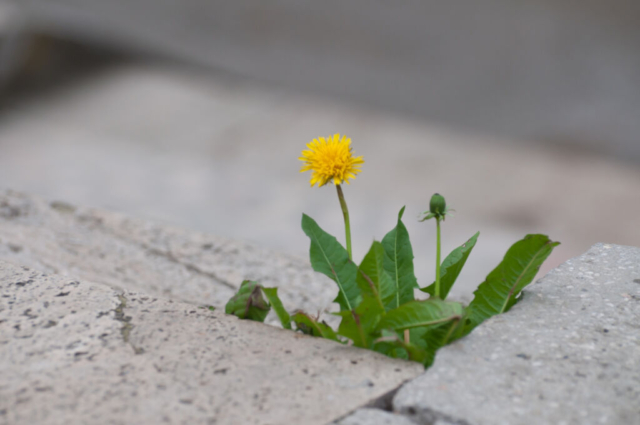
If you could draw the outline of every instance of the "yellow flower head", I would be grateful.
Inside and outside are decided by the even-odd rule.
[[[336,185],[346,182],[349,185],[349,178],[355,178],[357,174],[361,171],[360,168],[364,161],[361,156],[357,157],[352,157],[351,139],[339,134],[336,134],[327,138],[319,137],[306,145],[308,150],[302,150],[302,156],[298,159],[305,163],[299,172],[312,171],[310,183],[312,187],[316,184],[320,187],[331,181]]]

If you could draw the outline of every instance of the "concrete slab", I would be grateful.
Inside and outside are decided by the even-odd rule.
[[[549,424],[640,424],[640,248],[603,244],[596,244],[586,254],[568,261],[525,291],[525,298],[505,315],[495,317],[483,324],[467,337],[441,350],[434,364],[424,375],[401,388],[393,400],[394,409],[420,423],[431,423],[439,418],[458,424],[488,425]]]
[[[200,307],[211,304],[221,306],[244,277],[279,286],[287,308],[325,309],[335,295],[331,282],[312,272],[304,259],[272,252],[256,246],[103,211],[46,201],[14,191],[0,192],[0,262],[0,290],[0,423],[103,423],[105,418],[112,423],[257,423],[327,423],[339,419],[341,425],[370,424],[529,424],[532,418],[539,424],[634,424],[640,416],[640,331],[640,248],[598,244],[582,256],[569,261],[526,290],[525,299],[505,315],[490,319],[467,337],[440,352],[432,369],[401,388],[392,401],[393,412],[367,408],[357,410],[423,372],[419,364],[397,362],[371,353],[229,317]]]
[[[216,424],[322,424],[330,422],[392,390],[406,380],[420,374],[424,368],[420,364],[390,359],[374,353],[236,318],[184,303],[155,297],[136,291],[119,291],[103,284],[47,274],[0,261],[0,423],[7,424]]]
[[[74,206],[59,202],[50,203],[38,198],[11,191],[0,191],[0,258],[50,273],[66,275],[81,280],[102,283],[119,290],[125,289],[197,304],[223,307],[244,279],[256,280],[267,286],[277,286],[285,307],[290,310],[302,309],[313,314],[332,308],[331,304],[337,293],[336,285],[323,275],[313,272],[307,260],[261,248],[256,245],[186,230],[153,222],[130,218],[120,214]]]

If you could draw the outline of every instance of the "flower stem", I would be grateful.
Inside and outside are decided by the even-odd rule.
[[[350,259],[352,259],[351,234],[349,214],[347,206],[342,189],[340,184],[337,184],[336,187],[340,203],[344,218],[347,250]]]
[[[360,321],[360,317],[355,313],[355,310],[352,310],[351,312],[357,327],[362,344],[362,348],[369,348],[367,345],[367,341]]]
[[[437,234],[436,269],[435,297],[440,298],[440,277],[441,255],[441,236],[440,217],[436,217]]]

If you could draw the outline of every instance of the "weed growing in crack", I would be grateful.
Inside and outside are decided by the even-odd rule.
[[[444,197],[436,193],[430,200],[429,210],[425,212],[421,221],[435,219],[437,232],[435,278],[430,285],[420,288],[414,273],[412,248],[408,232],[403,222],[404,207],[399,211],[396,226],[379,241],[375,240],[359,265],[353,262],[349,213],[341,184],[357,177],[364,160],[360,157],[354,157],[349,138],[337,134],[326,138],[321,137],[309,143],[299,159],[304,162],[301,172],[312,171],[311,186],[335,185],[344,220],[346,248],[333,236],[324,231],[312,218],[303,213],[302,228],[310,240],[310,261],[314,270],[327,276],[335,282],[338,288],[338,294],[334,301],[339,304],[341,321],[337,331],[317,318],[300,311],[288,314],[278,296],[277,288],[266,288],[253,281],[244,281],[239,290],[226,305],[225,313],[235,315],[242,319],[264,321],[271,308],[275,310],[284,328],[296,330],[303,333],[365,348],[393,357],[418,361],[427,367],[432,364],[438,349],[464,336],[489,317],[508,311],[520,298],[521,291],[532,281],[541,265],[559,243],[551,241],[545,234],[530,234],[511,246],[500,263],[476,289],[472,302],[466,306],[458,302],[447,301],[447,297],[477,241],[479,232],[454,250],[441,263],[441,225],[453,210],[448,208]],[[413,293],[416,288],[428,294],[428,300],[416,300]]]

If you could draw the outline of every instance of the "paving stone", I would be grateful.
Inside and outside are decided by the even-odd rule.
[[[188,304],[127,290],[121,291],[105,285],[42,272],[0,261],[0,423],[16,425],[23,424],[281,424],[285,423],[322,424],[330,422],[394,389],[403,382],[420,374],[424,369],[417,363],[395,360],[370,352],[254,322],[246,321]]]
[[[0,258],[46,272],[67,275],[82,280],[103,283],[113,288],[141,291],[148,294],[197,304],[223,307],[244,279],[256,280],[266,286],[277,286],[285,307],[290,310],[301,309],[313,314],[335,307],[331,305],[337,291],[334,283],[324,276],[313,272],[307,260],[261,248],[252,244],[213,236],[99,210],[82,208],[59,202],[50,203],[35,197],[11,191],[0,191]],[[278,321],[273,312],[269,320]]]
[[[358,410],[350,415],[337,422],[336,425],[417,425],[412,421],[404,416],[378,409],[364,408]]]
[[[640,248],[603,244],[596,244],[586,254],[568,261],[526,290],[522,301],[506,314],[490,319],[465,338],[441,350],[434,364],[424,375],[401,388],[393,400],[394,411],[409,415],[420,423],[431,423],[438,418],[458,424],[488,425],[505,424],[640,424]]]

